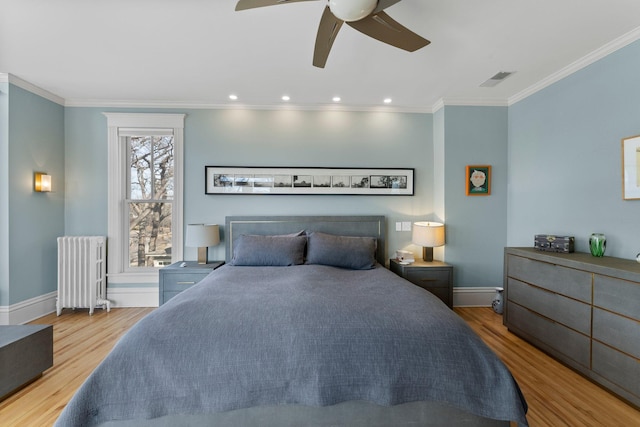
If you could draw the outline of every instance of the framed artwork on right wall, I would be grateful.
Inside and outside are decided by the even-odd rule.
[[[635,136],[622,139],[622,178],[623,200],[629,200],[640,199],[640,136]]]
[[[487,196],[491,194],[491,165],[466,165],[466,196]]]

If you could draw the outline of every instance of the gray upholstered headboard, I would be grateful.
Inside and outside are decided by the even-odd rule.
[[[230,262],[233,254],[233,244],[235,239],[242,234],[254,234],[263,235],[286,234],[298,232],[302,230],[322,232],[337,235],[374,237],[378,239],[376,258],[379,264],[385,265],[386,259],[385,216],[228,216],[225,220],[225,232],[226,262]]]

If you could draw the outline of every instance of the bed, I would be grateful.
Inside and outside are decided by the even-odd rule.
[[[186,291],[181,293],[134,325],[84,383],[60,415],[55,426],[329,426],[510,426],[510,420],[525,426],[527,406],[517,384],[504,364],[456,314],[436,297],[385,269],[385,218],[380,216],[316,217],[251,217],[226,217],[225,228],[226,264]]]

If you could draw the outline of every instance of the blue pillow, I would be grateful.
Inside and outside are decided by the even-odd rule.
[[[313,232],[308,235],[307,259],[306,264],[318,264],[358,270],[373,269],[376,264],[376,260],[375,256],[377,245],[377,240],[373,237],[340,236],[317,232]]]
[[[230,264],[236,266],[287,266],[303,264],[306,241],[306,236],[297,234],[288,235],[241,235],[234,242],[233,257]]]

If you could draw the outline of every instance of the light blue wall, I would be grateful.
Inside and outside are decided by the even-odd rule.
[[[9,134],[8,129],[9,107],[9,84],[5,82],[0,82],[0,306],[8,305],[10,288],[9,283],[9,178]]]
[[[507,203],[507,129],[508,109],[504,107],[478,107],[450,106],[444,108],[444,113],[436,118],[444,138],[444,207],[446,226],[446,261],[455,266],[455,287],[486,287],[500,286],[502,282],[503,249],[506,243]],[[487,196],[465,196],[466,165],[492,165],[491,186],[491,194]]]
[[[65,204],[65,235],[97,235],[106,236],[108,227],[107,202],[108,183],[107,178],[107,126],[106,117],[101,113],[104,109],[80,108],[66,108],[65,113],[65,189],[66,193]]]
[[[2,276],[8,276],[8,302],[6,288],[0,305],[13,304],[54,291],[57,287],[57,260],[56,237],[64,234],[64,107],[9,83],[8,126],[8,177],[6,184],[8,196],[8,215],[4,222],[8,229],[8,238],[1,241],[8,254],[8,265]],[[52,176],[53,193],[35,193],[33,187],[34,173],[38,171],[45,172]]]
[[[622,201],[620,138],[640,134],[640,42],[636,42],[510,107],[445,107],[432,114],[288,111],[108,109],[102,108],[64,108],[9,84],[0,84],[0,287],[0,307],[55,291],[55,236],[65,234],[107,234],[107,182],[106,111],[185,113],[185,222],[222,222],[227,214],[381,214],[388,217],[388,255],[400,247],[420,251],[410,244],[410,232],[394,232],[394,221],[443,218],[447,225],[447,245],[435,252],[455,266],[454,283],[456,287],[501,286],[503,246],[531,246],[534,233],[576,235],[578,251],[587,251],[587,236],[596,230],[608,234],[607,255],[633,259],[640,250],[640,201]],[[411,167],[416,169],[416,193],[415,197],[291,196],[204,196],[204,165],[278,166]],[[464,170],[467,164],[490,164],[493,168],[491,197],[466,197]],[[54,176],[54,194],[35,194],[32,190],[33,174],[38,169]],[[223,259],[223,245],[210,249],[210,258]],[[195,249],[186,247],[185,258],[195,260]]]
[[[427,114],[244,110],[188,110],[176,111],[160,110],[165,113],[186,113],[184,136],[185,143],[184,223],[223,223],[226,215],[316,215],[379,214],[388,217],[388,254],[410,244],[410,232],[395,232],[394,222],[425,218],[433,213],[432,199],[433,189],[433,133],[431,115]],[[415,196],[260,196],[204,195],[204,169],[205,165],[240,166],[415,168]],[[65,228],[67,234],[105,234],[107,230],[107,176],[106,119],[102,113],[106,111],[141,112],[155,112],[159,110],[122,110],[87,108],[66,108],[66,134],[67,190]],[[209,250],[209,259],[224,259],[224,244]],[[195,248],[185,248],[185,259],[196,259]]]
[[[588,252],[588,236],[593,232],[605,233],[608,241],[606,255],[630,259],[640,252],[640,200],[623,201],[621,178],[621,138],[640,134],[640,42],[636,42],[597,62],[512,106],[509,113],[508,246],[531,246],[534,234],[572,235],[576,237],[576,251]]]

